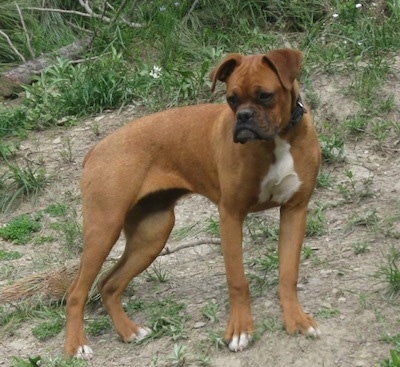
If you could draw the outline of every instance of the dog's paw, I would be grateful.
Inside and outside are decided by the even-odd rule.
[[[315,326],[315,327],[310,326],[307,331],[306,335],[310,337],[315,338],[320,337],[322,333],[321,332],[319,328]]]
[[[148,328],[144,327],[139,327],[135,333],[132,333],[130,337],[126,340],[125,341],[127,342],[140,341],[142,340],[148,335],[152,332],[152,330]]]
[[[250,334],[246,333],[241,333],[240,336],[234,335],[228,345],[229,349],[234,352],[242,351],[248,347],[251,342],[252,338]]]
[[[91,348],[87,345],[81,345],[83,346],[79,346],[75,355],[76,358],[84,360],[88,360],[87,361],[92,359],[94,354]]]

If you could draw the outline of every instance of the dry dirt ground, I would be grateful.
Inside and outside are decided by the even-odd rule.
[[[389,300],[385,294],[387,284],[375,275],[385,263],[391,247],[399,247],[400,219],[400,172],[399,135],[388,141],[386,147],[378,147],[372,139],[354,139],[345,144],[344,161],[324,166],[322,171],[330,174],[332,188],[317,188],[310,208],[323,207],[325,235],[305,238],[305,246],[312,251],[302,259],[299,286],[300,301],[306,311],[314,315],[322,331],[322,336],[318,339],[287,335],[280,325],[280,311],[275,284],[262,289],[252,280],[252,308],[256,324],[266,326],[250,349],[240,353],[232,353],[222,347],[218,348],[210,336],[211,332],[222,334],[227,317],[227,294],[222,256],[218,245],[199,245],[159,258],[157,266],[168,274],[166,283],[149,282],[147,276],[140,276],[128,297],[152,302],[170,297],[175,301],[186,305],[185,338],[175,341],[165,336],[140,345],[121,343],[112,331],[90,338],[95,354],[90,366],[178,366],[173,356],[174,344],[185,346],[186,366],[201,366],[204,356],[208,356],[208,365],[217,367],[314,366],[378,366],[383,359],[388,358],[391,345],[380,340],[386,334],[396,334],[400,331],[399,300]],[[55,174],[43,194],[33,203],[24,203],[17,212],[33,213],[48,206],[52,202],[68,202],[68,197],[80,216],[78,182],[83,156],[93,144],[104,136],[140,113],[139,108],[129,106],[120,111],[114,111],[80,122],[77,126],[31,134],[28,140],[22,142],[20,154],[32,160],[43,159],[49,171]],[[10,356],[24,357],[40,355],[44,358],[53,358],[62,355],[64,331],[44,343],[39,341],[32,335],[31,328],[36,325],[36,320],[24,322],[12,333],[7,332],[0,336],[0,366],[10,366]],[[24,253],[23,258],[2,264],[1,285],[44,268],[62,264],[66,256],[57,241],[48,244],[19,246],[17,250]],[[190,197],[177,205],[177,225],[169,246],[173,248],[182,241],[183,233],[187,230],[185,241],[198,237],[211,236],[206,232],[217,215],[214,207],[202,197]],[[331,76],[318,76],[313,83],[318,94],[319,106],[313,114],[318,127],[328,120],[332,123],[342,122],[358,108],[344,97],[342,91],[347,82]],[[276,242],[247,236],[244,244],[247,274],[255,274],[254,260],[264,257],[267,249],[276,248]],[[252,223],[258,223],[257,231],[263,232],[262,227],[277,225],[277,210],[253,216]],[[210,301],[219,305],[215,323],[204,317],[202,310]],[[399,121],[400,96],[397,91],[392,119]],[[98,317],[103,313],[99,304],[87,314],[90,319]],[[355,194],[345,201],[339,189],[340,185]],[[368,251],[358,254],[354,253],[355,244],[362,244]],[[0,248],[15,250],[16,246],[0,240]],[[351,187],[345,170],[351,170],[355,186]],[[362,183],[368,182],[369,196],[358,195],[365,187]],[[123,247],[120,240],[112,256],[116,257]],[[67,145],[71,148],[70,162],[65,161]],[[139,312],[135,319],[146,324],[143,315]],[[6,223],[12,216],[4,216],[1,223]],[[394,91],[394,84],[387,89]]]

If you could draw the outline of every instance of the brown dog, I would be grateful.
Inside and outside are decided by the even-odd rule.
[[[271,51],[264,55],[244,56],[233,54],[227,55],[211,74],[213,91],[218,80],[226,83],[227,104],[209,104],[171,109],[133,121],[102,140],[86,155],[81,185],[83,205],[84,245],[79,272],[68,292],[65,355],[90,359],[93,353],[83,332],[83,313],[89,290],[104,261],[123,230],[126,237],[125,252],[111,271],[101,282],[99,287],[104,305],[120,337],[127,342],[143,338],[151,331],[136,324],[128,318],[121,305],[121,295],[130,280],[148,267],[162,250],[174,225],[174,207],[177,200],[187,193],[198,193],[208,198],[218,206],[220,217],[220,232],[230,299],[230,314],[224,337],[228,341],[230,350],[238,351],[248,347],[254,327],[250,308],[249,287],[244,273],[242,249],[242,225],[247,213],[280,206],[279,265],[279,293],[285,328],[290,333],[300,332],[307,335],[318,335],[319,331],[314,320],[303,312],[297,298],[297,284],[300,253],[304,235],[308,202],[313,191],[320,162],[320,150],[311,117],[302,104],[296,79],[301,65],[301,52],[286,49]]]

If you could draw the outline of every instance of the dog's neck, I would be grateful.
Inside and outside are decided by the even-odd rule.
[[[292,112],[291,118],[290,118],[289,122],[281,132],[281,133],[285,133],[287,132],[297,125],[301,120],[303,116],[307,111],[302,101],[300,94],[299,94],[297,98],[295,106]]]
[[[290,121],[289,120],[288,128],[290,128],[294,126],[302,119],[303,115],[303,114],[307,113],[307,111],[302,101],[302,99],[300,95],[299,95],[297,99],[295,107],[292,113]]]

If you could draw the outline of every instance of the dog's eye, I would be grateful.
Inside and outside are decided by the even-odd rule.
[[[263,92],[259,94],[259,100],[263,103],[269,103],[272,99],[274,95],[272,94],[274,93],[269,93]]]
[[[231,107],[235,107],[237,104],[237,97],[234,95],[232,95],[227,97],[227,102]]]

